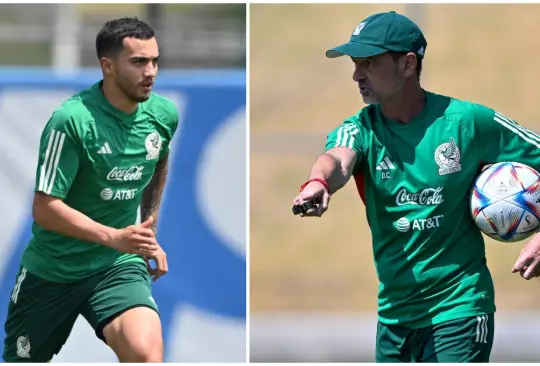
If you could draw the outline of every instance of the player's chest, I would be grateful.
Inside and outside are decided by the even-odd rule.
[[[131,126],[103,126],[95,129],[85,140],[86,160],[85,171],[97,181],[106,182],[110,185],[133,185],[146,184],[152,177],[163,146],[163,139],[158,130],[149,124]]]
[[[396,201],[411,201],[418,204],[425,200],[443,201],[442,193],[448,197],[460,189],[470,185],[478,172],[479,162],[476,155],[477,147],[466,131],[459,128],[448,128],[435,128],[417,136],[402,136],[398,134],[373,135],[370,143],[370,147],[366,157],[365,172],[377,193],[382,197],[390,197]]]

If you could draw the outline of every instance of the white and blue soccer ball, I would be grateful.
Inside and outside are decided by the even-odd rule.
[[[472,216],[475,223],[483,233],[497,241],[508,242],[514,242],[523,240],[533,235],[538,229],[540,222],[540,174],[534,169],[526,165],[515,162],[502,162],[491,165],[478,176],[473,187],[470,202]]]

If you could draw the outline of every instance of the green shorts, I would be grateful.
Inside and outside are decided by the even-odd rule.
[[[3,359],[7,362],[47,362],[60,351],[67,339],[79,315],[83,315],[94,329],[97,336],[106,343],[103,334],[103,328],[110,322],[124,312],[134,307],[145,306],[158,311],[151,292],[151,280],[144,262],[127,262],[112,267],[76,283],[61,283],[49,282],[28,272],[24,267],[20,269],[11,295],[5,327],[6,337],[4,343]]]
[[[464,363],[489,362],[494,336],[494,313],[485,315],[469,317],[452,320],[420,329],[411,329],[399,326],[378,324],[377,329],[376,352],[376,362],[397,362]]]

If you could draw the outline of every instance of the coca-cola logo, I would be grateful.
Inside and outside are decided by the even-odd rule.
[[[137,181],[142,179],[142,172],[145,166],[133,166],[126,169],[120,169],[119,167],[115,167],[109,172],[107,176],[107,180],[126,181]]]
[[[420,192],[416,193],[410,193],[404,188],[399,191],[396,197],[396,204],[400,206],[408,204],[419,205],[438,205],[444,202],[442,194],[443,187],[438,187],[436,188],[429,188],[425,189]]]

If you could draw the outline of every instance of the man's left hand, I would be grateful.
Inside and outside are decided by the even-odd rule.
[[[527,280],[540,276],[540,234],[535,234],[527,244],[525,245],[512,269],[512,273],[519,272],[522,277]]]
[[[147,264],[147,268],[150,275],[153,279],[155,281],[168,272],[168,265],[167,261],[166,254],[160,246],[159,249],[153,254],[146,257],[145,258]],[[149,261],[154,260],[157,265],[154,269]]]

